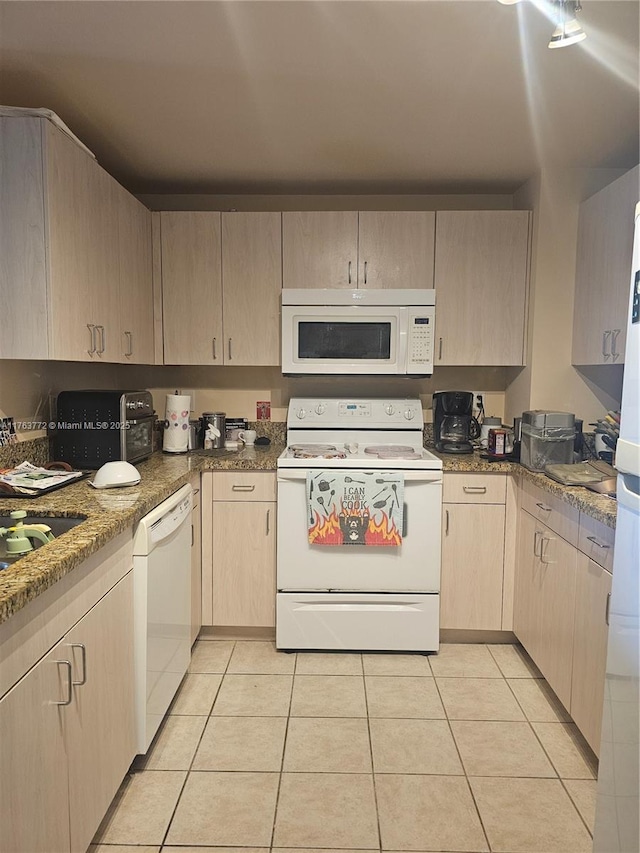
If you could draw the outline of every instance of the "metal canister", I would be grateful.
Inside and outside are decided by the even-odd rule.
[[[223,449],[225,445],[226,412],[205,412],[202,416],[202,427],[203,445],[205,449]],[[214,430],[207,430],[211,426]]]

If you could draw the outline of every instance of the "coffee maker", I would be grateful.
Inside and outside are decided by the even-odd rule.
[[[479,437],[480,429],[478,422],[473,416],[473,393],[464,391],[446,391],[433,393],[433,420],[435,447],[439,452],[461,454],[473,452],[473,447],[470,440]]]

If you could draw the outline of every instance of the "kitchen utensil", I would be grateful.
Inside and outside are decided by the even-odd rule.
[[[373,503],[373,507],[376,509],[381,509],[385,506],[389,499],[389,497],[388,497],[383,500],[377,501]]]
[[[357,480],[352,478],[348,476],[344,477],[346,483],[353,483],[364,484],[364,481]],[[384,482],[379,480],[378,480],[377,483]]]
[[[334,482],[333,480],[329,481],[327,481],[323,479],[319,481],[318,485],[318,489],[321,491],[328,491],[330,487],[330,484]]]

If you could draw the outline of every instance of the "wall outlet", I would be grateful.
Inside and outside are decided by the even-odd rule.
[[[486,406],[485,399],[486,395],[485,392],[477,391],[473,391],[473,415],[476,419],[482,414],[491,414],[486,412]]]
[[[190,396],[190,411],[191,413],[195,412],[196,408],[195,399],[195,389],[181,389],[180,392],[181,395]]]

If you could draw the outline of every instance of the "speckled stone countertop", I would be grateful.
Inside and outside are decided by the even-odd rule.
[[[6,515],[14,509],[24,510],[34,515],[66,517],[85,516],[86,520],[71,531],[60,536],[52,543],[36,549],[0,573],[0,624],[119,534],[137,523],[144,515],[183,485],[196,473],[206,470],[275,470],[277,458],[284,448],[283,444],[273,444],[265,448],[246,449],[241,451],[199,451],[183,455],[156,453],[148,460],[137,465],[141,478],[140,484],[130,487],[95,491],[85,480],[34,499],[0,499],[0,514]],[[9,526],[3,519],[0,526]]]
[[[207,470],[220,471],[245,470],[275,471],[278,457],[284,448],[284,443],[274,441],[270,446],[250,448],[239,451],[197,451],[183,455],[156,453],[148,460],[137,465],[142,478],[138,486],[100,491],[93,489],[85,480],[33,500],[0,498],[0,514],[7,514],[16,508],[36,515],[66,517],[81,516],[87,519],[68,533],[63,534],[50,544],[37,549],[0,573],[0,623],[5,621],[120,533],[132,527],[149,511],[191,479],[193,475]],[[564,487],[542,475],[531,472],[514,462],[490,463],[475,453],[464,457],[442,455],[444,471],[511,473],[527,479],[611,527],[615,527],[616,505],[614,501],[581,488]]]
[[[450,455],[438,453],[431,447],[429,449],[442,459],[444,472],[493,473],[511,473],[523,480],[527,480],[547,492],[557,497],[581,511],[610,527],[615,529],[617,506],[616,501],[582,487],[574,487],[564,486],[552,480],[544,474],[531,471],[518,463],[512,462],[492,462],[482,458],[477,451],[472,454],[458,455]]]

